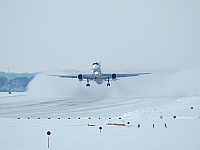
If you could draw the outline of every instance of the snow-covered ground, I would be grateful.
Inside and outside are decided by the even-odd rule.
[[[174,150],[172,149],[186,150],[190,149],[195,150],[200,150],[200,96],[158,97],[153,96],[149,97],[118,96],[114,97],[70,97],[62,96],[47,97],[33,96],[26,93],[13,93],[10,95],[7,93],[0,93],[0,150],[40,150],[47,149],[47,131],[51,131],[50,140],[50,149],[61,150],[65,149],[70,150],[89,149],[100,150],[104,149],[105,150],[116,149],[114,150],[128,149],[147,150],[145,149],[164,150]],[[125,126],[109,126],[105,124],[108,123],[116,123],[125,124]],[[103,128],[101,134],[99,128],[99,127]],[[88,124],[94,125],[96,126],[88,126]],[[176,119],[172,118],[176,115]],[[138,124],[140,124],[140,128],[138,128]]]

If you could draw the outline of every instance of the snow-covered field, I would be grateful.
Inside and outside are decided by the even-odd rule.
[[[128,149],[147,150],[145,149],[164,150],[189,150],[200,150],[200,96],[168,97],[113,97],[49,97],[42,97],[32,96],[26,93],[13,93],[10,95],[7,93],[0,93],[0,150],[39,150],[48,149],[48,140],[47,131],[51,131],[50,140],[50,149],[61,150],[75,150],[84,149],[105,150],[116,149],[114,150]],[[125,126],[110,126],[105,124],[108,123],[125,124]],[[103,128],[101,134],[100,132],[99,127]],[[88,126],[88,124],[93,125],[95,126]],[[176,119],[172,118],[176,115]],[[138,124],[140,124],[140,128],[138,128]]]
[[[99,86],[92,82],[90,88],[85,88],[85,82],[77,82],[77,80],[65,80],[60,78],[48,77],[44,74],[39,74],[29,85],[29,90],[25,93],[0,93],[0,150],[39,150],[48,149],[48,140],[47,131],[51,131],[50,140],[50,149],[59,150],[86,150],[90,149],[99,150],[108,150],[113,149],[118,150],[125,149],[148,150],[146,149],[161,150],[200,150],[200,81],[198,76],[199,72],[190,70],[185,72],[159,73],[153,73],[149,76],[142,76],[137,78],[123,79],[121,81],[113,82],[109,88],[104,84]],[[124,125],[126,126],[106,125],[107,123]],[[102,127],[102,132],[100,133],[99,127]]]

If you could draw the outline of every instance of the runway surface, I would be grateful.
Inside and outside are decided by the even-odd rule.
[[[13,93],[11,96],[6,93],[2,93],[0,97],[0,108],[1,112],[0,114],[0,118],[46,118],[67,118],[71,117],[75,118],[80,117],[116,117],[120,116],[133,117],[137,118],[140,117],[147,117],[155,114],[158,115],[163,113],[173,115],[172,112],[178,110],[180,111],[190,107],[197,104],[199,98],[198,96],[188,97],[54,97],[50,98],[29,96],[27,93]]]

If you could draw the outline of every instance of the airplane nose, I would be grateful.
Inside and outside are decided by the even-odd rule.
[[[92,65],[92,69],[99,69],[99,66],[97,65]]]

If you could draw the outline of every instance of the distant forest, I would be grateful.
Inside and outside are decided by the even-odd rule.
[[[36,73],[12,73],[4,72],[0,72],[0,92],[25,92],[27,88],[27,86],[31,80],[35,77]]]

